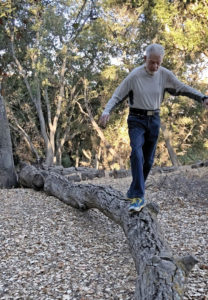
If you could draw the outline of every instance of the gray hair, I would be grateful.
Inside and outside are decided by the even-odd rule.
[[[152,44],[148,46],[147,45],[146,52],[146,56],[148,57],[152,54],[156,54],[161,56],[162,57],[164,56],[165,52],[165,51],[162,45],[158,44]]]

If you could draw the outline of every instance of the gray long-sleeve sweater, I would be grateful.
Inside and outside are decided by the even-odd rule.
[[[109,114],[114,107],[120,102],[129,97],[129,106],[135,108],[149,110],[155,110],[159,109],[164,96],[165,91],[169,92],[172,95],[183,95],[193,99],[199,102],[203,100],[204,96],[203,94],[183,83],[177,79],[173,73],[164,67],[160,67],[157,72],[152,75],[147,72],[144,65],[141,66],[134,69],[122,82],[115,91],[112,97],[108,102],[102,114]]]

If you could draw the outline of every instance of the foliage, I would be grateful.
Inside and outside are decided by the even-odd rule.
[[[161,113],[162,119],[165,123],[171,133],[171,141],[179,159],[182,164],[187,164],[197,160],[206,160],[208,156],[206,145],[207,135],[207,112],[203,111],[201,105],[196,103],[192,100],[185,97],[176,98],[176,99],[169,97],[161,109]],[[161,164],[163,165],[168,164],[168,157],[166,149],[163,141],[161,136],[159,140],[158,147],[158,151],[156,160],[157,164]]]
[[[152,42],[164,44],[166,51],[164,66],[170,68],[180,79],[205,93],[207,82],[200,83],[200,76],[207,58],[208,29],[206,25],[208,18],[208,1],[179,1],[157,0],[138,1],[120,0],[116,1],[106,0],[64,0],[60,1],[54,0],[18,0],[16,1],[2,1],[0,5],[0,73],[3,79],[2,92],[7,103],[8,116],[11,126],[15,152],[21,158],[32,160],[42,157],[52,163],[71,165],[80,164],[94,165],[97,154],[100,150],[100,138],[96,132],[89,114],[89,108],[96,123],[105,105],[120,82],[133,68],[143,62],[143,56],[146,45]],[[207,150],[206,146],[207,140],[206,113],[202,113],[202,108],[183,96],[175,99],[167,96],[162,109],[162,117],[171,133],[171,142],[182,163],[188,162],[198,154],[206,158]],[[128,110],[125,102],[112,114],[110,123],[104,132],[105,138],[121,158],[119,162],[124,167],[128,167],[129,149],[126,121]],[[162,135],[158,144],[156,164],[170,164]],[[83,83],[84,78],[88,80],[88,95],[89,107],[87,111]],[[100,163],[106,166],[104,158],[110,154],[102,143]],[[110,155],[107,166],[114,168],[118,162]],[[34,156],[28,154],[28,148]]]

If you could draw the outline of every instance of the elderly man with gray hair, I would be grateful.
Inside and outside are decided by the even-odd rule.
[[[139,212],[145,206],[146,202],[144,197],[145,193],[145,182],[153,164],[157,141],[160,128],[160,106],[166,91],[173,95],[183,95],[202,103],[208,109],[208,97],[198,91],[179,81],[171,71],[161,66],[164,55],[164,48],[159,44],[151,44],[146,49],[146,54],[144,57],[145,63],[132,71],[121,83],[115,91],[112,97],[108,102],[100,118],[99,123],[101,126],[105,127],[109,119],[110,113],[116,105],[127,98],[129,99],[129,106],[128,127],[130,140],[130,144],[132,149],[130,158],[132,177],[132,182],[127,193],[127,197],[131,202],[129,208],[129,212]]]

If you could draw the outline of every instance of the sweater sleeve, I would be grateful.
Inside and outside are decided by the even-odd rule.
[[[177,96],[179,95],[186,96],[195,100],[202,103],[204,96],[202,93],[187,85],[178,80],[175,75],[171,72],[169,71],[167,75],[167,80],[166,84],[165,91],[169,92],[172,95]]]
[[[117,88],[113,94],[111,98],[106,105],[104,110],[103,113],[104,114],[110,114],[110,113],[115,106],[119,103],[123,101],[129,96],[130,90],[130,75],[128,75],[121,83]]]

